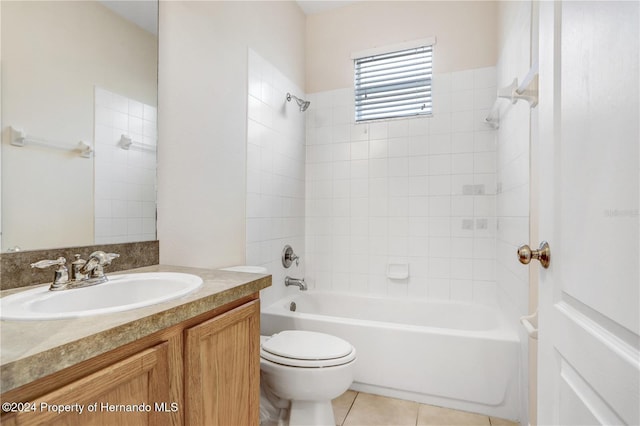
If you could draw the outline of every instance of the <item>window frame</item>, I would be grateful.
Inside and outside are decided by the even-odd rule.
[[[433,53],[436,42],[435,36],[428,38],[405,43],[357,52],[352,54],[354,79],[354,117],[356,123],[416,117],[433,116],[433,108],[432,84],[433,76]],[[413,81],[406,84],[404,88],[392,83],[385,88],[385,80],[380,80],[380,70],[377,76],[372,74],[367,77],[365,73],[358,64],[370,64],[365,66],[371,66],[372,62],[377,60],[392,63],[394,57],[402,58],[411,56],[412,52],[422,55],[427,61],[424,65],[424,70],[428,71],[424,78],[413,79]],[[376,78],[378,84],[375,88],[377,93],[383,94],[377,98],[389,98],[389,103],[396,102],[387,108],[405,108],[395,111],[393,109],[384,111],[384,105],[380,105],[382,110],[376,114],[366,114],[362,112],[363,103],[361,97],[365,89],[360,86],[363,78]],[[421,67],[415,68],[415,64],[407,63],[407,70],[396,70],[400,73],[404,72],[406,82],[406,73],[411,71],[411,67],[419,72],[423,71]],[[387,67],[390,71],[390,80],[401,78],[391,67]],[[421,110],[415,109],[422,103]],[[373,101],[368,106],[372,106],[377,103]],[[390,96],[400,96],[400,98],[391,98]],[[407,109],[406,106],[415,106],[416,107]],[[390,94],[395,89],[395,95]],[[416,101],[412,105],[411,100]],[[425,100],[419,103],[418,100]],[[425,80],[423,84],[420,80]]]

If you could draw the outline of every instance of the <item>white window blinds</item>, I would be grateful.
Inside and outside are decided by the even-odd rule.
[[[361,121],[418,115],[432,113],[432,94],[431,90],[432,72],[432,44],[421,47],[364,57],[355,59],[355,103],[356,121]]]

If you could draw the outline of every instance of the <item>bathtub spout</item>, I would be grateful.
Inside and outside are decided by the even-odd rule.
[[[307,286],[305,282],[304,278],[300,278],[300,279],[287,276],[286,278],[285,276],[285,286],[297,286],[299,287],[301,291],[303,291],[307,290]]]

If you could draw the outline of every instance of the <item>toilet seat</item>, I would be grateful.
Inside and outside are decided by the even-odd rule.
[[[288,330],[276,334],[262,342],[260,354],[261,358],[282,365],[294,367],[317,368],[342,365],[353,361],[356,357],[356,351],[349,343],[337,337],[322,333],[297,330]]]

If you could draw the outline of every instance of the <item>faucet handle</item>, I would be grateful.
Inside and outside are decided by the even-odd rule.
[[[112,260],[120,256],[119,254],[113,253],[106,253],[103,251],[98,250],[90,254],[88,259],[84,265],[78,270],[82,274],[87,274],[90,279],[97,278],[103,279],[101,278],[107,279],[104,275],[103,267],[111,264]]]
[[[69,277],[68,270],[66,266],[66,259],[63,257],[59,257],[58,259],[52,260],[42,260],[31,264],[31,268],[36,268],[43,269],[52,266],[58,266],[55,272],[53,283],[51,285],[50,290],[56,290],[64,288],[65,284],[69,281]]]
[[[294,260],[296,262],[296,266],[299,266],[299,258],[294,252],[291,246],[290,245],[286,245],[283,250],[282,255],[282,263],[285,268],[289,268],[292,264]]]
[[[43,269],[51,266],[58,265],[66,265],[66,259],[63,257],[59,257],[58,259],[52,260],[43,260],[33,263],[30,264],[31,268],[36,268]]]
[[[98,250],[90,254],[87,262],[92,262],[92,264],[96,264],[100,266],[108,265],[116,258],[120,257],[120,255],[115,253],[106,253],[103,251]]]

